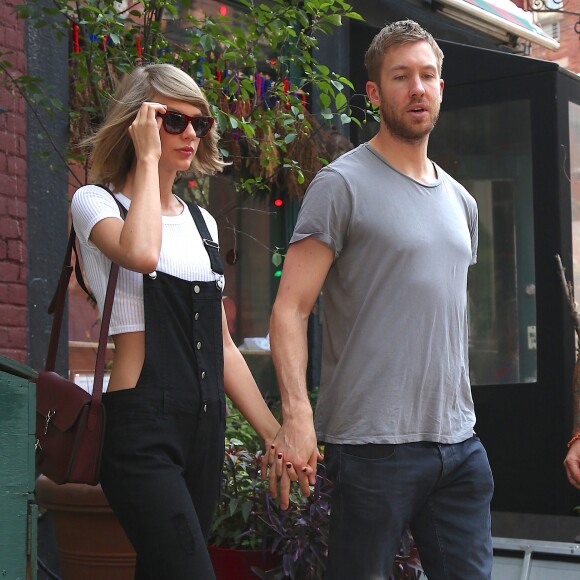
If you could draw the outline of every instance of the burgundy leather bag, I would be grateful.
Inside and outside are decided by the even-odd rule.
[[[92,395],[71,381],[62,377],[54,371],[68,285],[72,271],[71,261],[76,239],[75,228],[71,227],[64,263],[56,292],[49,308],[49,313],[54,313],[50,342],[44,371],[40,372],[36,380],[36,465],[38,470],[57,484],[70,483],[81,483],[95,485],[99,482],[100,461],[105,428],[105,409],[102,404],[102,391],[109,324],[119,267],[113,263],[110,272],[101,324]],[[80,274],[77,255],[77,277],[82,288],[88,292]]]

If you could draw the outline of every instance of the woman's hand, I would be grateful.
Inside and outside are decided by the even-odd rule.
[[[280,495],[280,504],[283,510],[289,507],[291,483],[298,482],[304,496],[310,496],[310,485],[315,484],[316,471],[308,464],[301,469],[301,476],[300,478],[293,464],[285,459],[283,454],[277,448],[275,443],[267,444],[262,458],[261,471],[262,480],[268,479],[271,495],[274,498],[278,497],[278,487]],[[317,452],[318,460],[323,460],[322,456]]]
[[[572,485],[580,490],[580,440],[576,440],[570,447],[564,461],[564,465],[568,479],[571,485]]]
[[[128,130],[134,145],[137,162],[149,159],[159,160],[161,156],[161,142],[160,135],[161,119],[156,116],[160,113],[165,113],[167,109],[166,105],[153,102],[144,102],[141,106],[134,121],[130,126]]]

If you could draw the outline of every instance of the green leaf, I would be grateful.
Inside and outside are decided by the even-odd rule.
[[[291,143],[295,140],[296,136],[296,134],[294,133],[290,133],[285,136],[284,141],[287,145]]]
[[[329,15],[327,18],[328,21],[335,26],[341,26],[342,24],[342,19],[340,14],[332,14],[334,15]]]
[[[204,50],[207,52],[211,51],[213,45],[211,37],[209,35],[203,34],[199,39],[199,41]]]
[[[230,516],[234,514],[236,512],[238,504],[239,504],[239,500],[235,498],[232,498],[230,501],[229,506],[229,510]]]
[[[246,521],[247,521],[252,510],[253,505],[251,501],[247,501],[243,503],[242,508],[242,516],[245,522]]]
[[[330,107],[331,102],[331,98],[328,94],[322,93],[319,97],[319,101],[322,107],[322,108],[326,109]]]
[[[281,264],[283,260],[282,255],[277,251],[275,251],[272,257],[272,263],[275,267],[279,267]]]
[[[364,19],[360,14],[356,12],[350,11],[345,14],[345,16],[351,19],[360,21],[364,21]]]
[[[317,68],[322,75],[327,76],[330,74],[330,69],[326,66],[319,63],[318,63],[316,68]]]
[[[346,106],[348,101],[346,95],[343,93],[338,93],[335,98],[335,105],[337,110],[341,110],[342,109]]]
[[[349,115],[345,114],[341,114],[340,117],[341,122],[342,124],[346,124],[350,123],[352,119],[351,118]]]

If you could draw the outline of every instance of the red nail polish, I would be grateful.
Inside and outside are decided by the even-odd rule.
[[[283,456],[282,453],[279,453],[278,455],[278,459],[282,459]]]
[[[292,466],[292,465],[291,463],[287,463],[286,466],[289,470]]]

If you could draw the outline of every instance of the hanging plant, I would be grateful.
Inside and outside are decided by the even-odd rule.
[[[53,0],[51,7],[34,0],[14,8],[35,26],[45,26],[48,15],[57,35],[70,43],[70,156],[86,163],[86,158],[76,146],[102,122],[110,98],[123,74],[141,63],[168,62],[183,68],[202,86],[212,106],[222,138],[221,150],[225,160],[231,162],[231,170],[239,190],[256,193],[283,187],[287,193],[300,197],[316,172],[336,155],[336,129],[347,122],[362,123],[353,114],[348,97],[353,89],[351,82],[316,60],[317,38],[342,25],[344,18],[362,19],[344,0],[272,0],[267,4],[244,0],[229,3],[222,12],[204,13],[195,0],[145,0],[141,2],[117,2],[113,0]],[[6,77],[5,81],[32,95],[49,92],[47,87]],[[345,151],[350,145],[344,139],[338,151]],[[364,109],[362,117],[375,116],[373,111]],[[6,71],[9,64],[0,60],[0,66]]]

